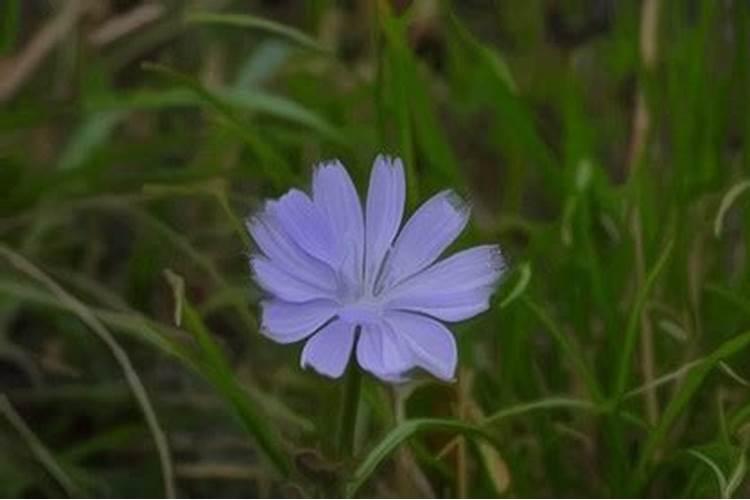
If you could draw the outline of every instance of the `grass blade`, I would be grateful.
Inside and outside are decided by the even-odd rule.
[[[187,14],[185,18],[186,22],[191,23],[213,24],[245,28],[255,29],[278,36],[304,48],[323,53],[330,53],[330,50],[323,46],[318,41],[301,31],[291,27],[266,19],[255,16],[243,14],[221,14],[205,12],[193,12]]]
[[[624,395],[630,374],[633,354],[637,340],[639,319],[654,285],[670,256],[673,246],[673,241],[670,241],[665,248],[654,266],[648,274],[645,282],[638,292],[636,297],[635,304],[630,313],[625,332],[624,344],[617,368],[614,394],[618,401],[621,400]]]
[[[726,478],[720,467],[710,458],[703,453],[697,450],[688,450],[688,453],[701,461],[705,464],[711,469],[715,476],[717,480],[719,491],[723,493],[726,490],[727,482]]]
[[[743,449],[741,452],[740,458],[737,464],[727,482],[725,487],[722,491],[723,498],[732,498],[735,492],[741,485],[745,478],[747,471],[747,452]]]
[[[523,302],[526,306],[537,318],[540,323],[545,326],[554,339],[559,345],[564,354],[571,362],[576,372],[585,385],[592,396],[598,400],[602,398],[602,392],[600,387],[580,350],[575,343],[571,342],[565,334],[560,330],[556,324],[549,316],[545,310],[533,302],[527,297],[522,297]]]
[[[211,369],[207,374],[211,380],[230,404],[245,429],[257,442],[277,471],[284,477],[288,476],[291,471],[291,466],[281,443],[268,421],[259,413],[243,388],[237,383],[231,368],[227,362],[224,355],[200,316],[183,294],[181,301],[182,322],[185,329],[192,333],[202,350]],[[165,277],[176,294],[184,292],[184,286],[182,278],[171,271],[166,269]]]
[[[731,187],[728,192],[722,198],[714,223],[714,234],[716,238],[720,237],[723,227],[723,222],[727,212],[743,192],[750,189],[750,180],[745,180]]]
[[[531,266],[527,261],[519,267],[519,273],[520,275],[514,287],[502,301],[499,305],[500,309],[505,309],[525,292],[528,286],[532,276],[532,270]]]
[[[58,300],[66,305],[106,345],[121,368],[132,392],[142,411],[148,427],[152,435],[158,454],[162,470],[163,482],[166,496],[173,499],[176,495],[172,463],[170,457],[167,441],[152,405],[139,376],[135,370],[126,351],[119,344],[105,326],[87,307],[29,261],[19,254],[4,245],[0,244],[0,253],[12,266],[45,286]]]
[[[434,431],[446,431],[459,433],[468,437],[481,438],[490,442],[494,442],[494,438],[486,431],[480,427],[455,420],[426,418],[408,420],[392,429],[365,458],[356,469],[349,484],[346,488],[347,497],[353,497],[357,492],[373,474],[379,465],[405,441],[419,433]]]
[[[78,488],[57,461],[53,455],[36,435],[27,425],[23,419],[16,411],[8,399],[5,394],[0,393],[0,412],[28,445],[30,449],[37,459],[48,472],[58,483],[69,497],[73,498],[82,496]]]
[[[494,424],[504,419],[534,411],[540,410],[561,409],[582,409],[596,412],[601,411],[601,406],[590,401],[557,397],[516,405],[510,408],[506,408],[486,417],[482,422],[483,425],[489,425]]]
[[[691,369],[684,382],[666,407],[657,425],[649,435],[643,447],[643,451],[639,460],[636,473],[637,484],[641,485],[645,479],[646,470],[652,459],[655,452],[661,445],[676,420],[695,395],[705,379],[715,366],[722,360],[746,348],[750,343],[750,331],[747,331],[725,342],[700,364]]]

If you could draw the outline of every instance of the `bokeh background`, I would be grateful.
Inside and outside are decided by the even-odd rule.
[[[444,496],[748,496],[747,449],[750,440],[750,216],[750,2],[739,0],[264,0],[0,0],[0,494],[6,496]],[[263,200],[309,183],[312,166],[322,159],[341,158],[363,190],[373,158],[380,152],[401,156],[407,165],[409,211],[437,190],[451,186],[473,202],[473,222],[454,248],[497,241],[506,253],[510,267],[488,313],[453,328],[459,341],[460,371],[456,384],[443,384],[423,376],[397,389],[365,377],[353,452],[342,454],[335,445],[344,384],[299,369],[299,346],[278,346],[258,334],[258,292],[248,274],[247,255],[252,250],[242,222]]]

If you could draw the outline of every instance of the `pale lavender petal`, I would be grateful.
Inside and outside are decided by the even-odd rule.
[[[378,368],[382,366],[382,339],[379,329],[369,326],[362,326],[357,344],[356,354],[359,365],[364,369],[374,374],[384,370]]]
[[[359,339],[357,345],[357,360],[361,367],[384,381],[393,382],[400,382],[405,381],[407,372],[416,367],[416,362],[408,345],[392,329],[388,324],[367,323],[362,325]]]
[[[294,270],[295,277],[304,282],[315,284],[322,289],[333,292],[336,287],[336,277],[330,266],[304,252],[284,230],[280,223],[266,210],[248,220],[247,227],[255,242],[266,257],[280,269]]]
[[[301,355],[301,366],[304,368],[309,366],[319,373],[335,379],[342,375],[348,363],[354,342],[356,325],[340,320],[335,320],[323,328],[307,341]]]
[[[390,255],[385,264],[383,286],[390,287],[411,276],[423,269],[435,261],[450,243],[456,239],[466,225],[469,215],[468,205],[452,191],[443,191],[434,196],[420,207],[408,221],[396,240]]]
[[[317,300],[301,303],[291,303],[276,299],[261,302],[262,316],[261,332],[277,342],[286,344],[302,340],[313,333],[335,315],[337,307],[335,302],[328,300]]]
[[[400,337],[405,340],[412,353],[417,365],[423,368],[435,376],[446,381],[454,378],[457,361],[457,349],[455,340],[452,334],[444,325],[437,321],[421,315],[403,312],[391,311],[386,314],[386,320]]]
[[[315,204],[326,217],[338,240],[344,243],[343,250],[347,255],[341,263],[345,266],[344,271],[350,282],[360,282],[362,273],[362,262],[364,251],[364,227],[361,203],[355,187],[349,175],[339,161],[319,165],[315,170],[313,178],[313,199]]]
[[[485,245],[476,247],[460,252],[437,263],[406,280],[394,288],[388,291],[386,301],[388,308],[409,310],[423,313],[447,321],[458,321],[467,319],[489,308],[489,298],[495,290],[497,283],[505,271],[505,263],[498,247],[494,245]]]
[[[403,165],[400,159],[393,159],[380,155],[375,160],[371,174],[367,198],[366,219],[366,257],[365,266],[366,284],[371,285],[375,279],[380,268],[384,257],[391,246],[401,224],[404,209],[405,195],[405,178]]]
[[[332,298],[331,292],[319,286],[308,283],[299,279],[291,274],[295,272],[295,269],[283,270],[266,258],[261,256],[253,256],[250,260],[251,267],[253,271],[255,280],[262,289],[274,296],[287,301],[294,302],[303,302],[315,299],[324,298]]]
[[[308,196],[308,195],[293,188],[276,202],[268,202],[267,209],[270,214],[277,219],[286,233],[308,254],[335,267],[341,261],[340,245],[328,221]]]

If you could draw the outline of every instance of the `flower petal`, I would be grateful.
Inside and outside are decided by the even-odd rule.
[[[450,243],[456,239],[466,225],[469,215],[468,205],[452,191],[444,191],[435,195],[421,206],[408,221],[396,240],[391,253],[385,265],[384,287],[390,287],[411,276],[423,269],[435,261]]]
[[[443,380],[450,380],[454,378],[457,361],[457,349],[455,340],[452,334],[444,325],[437,321],[421,315],[403,312],[391,311],[386,314],[386,321],[406,344],[410,348],[417,365],[423,368],[435,376]]]
[[[279,221],[266,210],[250,218],[247,222],[247,228],[256,243],[265,256],[280,269],[293,270],[296,278],[310,284],[316,284],[319,288],[333,292],[336,286],[336,279],[333,270],[327,265],[303,251],[285,231]]]
[[[279,221],[284,230],[295,242],[302,249],[310,255],[336,268],[341,259],[339,243],[328,221],[312,201],[308,195],[296,189],[292,189],[275,202],[268,202],[267,207],[268,212]]]
[[[319,286],[311,284],[297,278],[290,273],[297,269],[283,270],[265,257],[256,255],[250,258],[250,262],[254,275],[254,279],[262,289],[276,297],[291,302],[303,302],[315,299],[326,298],[332,298],[331,292]]]
[[[349,175],[339,161],[319,165],[315,170],[313,177],[313,199],[315,204],[327,219],[338,240],[346,243],[343,247],[343,251],[349,253],[344,260],[345,267],[344,271],[351,282],[360,283],[364,250],[364,226],[361,202],[355,187]]]
[[[445,259],[404,281],[387,293],[387,307],[393,309],[401,309],[419,312],[447,321],[458,321],[467,319],[489,308],[489,298],[495,290],[497,283],[505,271],[505,263],[499,248],[494,245],[484,245],[465,250]]]
[[[356,325],[340,320],[334,320],[319,331],[306,343],[301,356],[301,364],[303,368],[310,366],[320,374],[333,378],[338,378],[343,374],[350,357],[354,341]]]
[[[276,299],[261,302],[262,320],[261,332],[275,341],[281,343],[290,343],[298,341],[312,334],[335,315],[337,306],[335,302],[327,300],[317,300],[301,303],[291,303]]]
[[[403,215],[405,198],[405,178],[403,165],[399,157],[393,160],[380,154],[375,160],[371,174],[367,198],[366,221],[366,256],[365,269],[366,283],[371,285],[376,278],[382,264],[383,259],[389,249],[400,227]]]
[[[417,366],[408,345],[398,337],[388,324],[367,323],[362,326],[359,340],[357,346],[357,360],[361,367],[382,380],[395,383],[407,380],[406,373]]]

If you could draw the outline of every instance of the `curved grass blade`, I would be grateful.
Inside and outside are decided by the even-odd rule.
[[[182,331],[148,319],[137,312],[129,309],[123,312],[107,310],[88,305],[88,307],[102,323],[110,328],[131,336],[178,360],[195,373],[209,380],[213,380],[210,366],[198,356],[195,350],[185,345],[181,341],[187,334]],[[26,284],[0,278],[0,294],[46,307],[59,309],[69,312],[73,312],[47,292]],[[261,392],[257,387],[244,387],[246,392],[251,391],[253,397],[272,417],[296,426],[303,432],[312,432],[314,426],[310,420],[296,414],[279,400]]]
[[[742,484],[745,478],[747,471],[747,452],[744,448],[741,452],[740,458],[737,464],[733,470],[722,493],[723,498],[732,498],[735,492]]]
[[[17,412],[8,399],[5,394],[0,393],[0,412],[26,443],[37,459],[47,471],[57,482],[65,492],[67,496],[73,498],[81,496],[80,490],[67,474],[44,444],[28,426],[21,416]]]
[[[322,117],[299,103],[282,96],[261,91],[257,89],[241,89],[237,88],[220,92],[221,97],[228,103],[247,110],[270,115],[304,126],[341,145],[348,146],[347,141],[339,131]]]
[[[714,223],[714,234],[716,238],[720,237],[722,232],[724,219],[728,211],[743,192],[750,189],[750,179],[741,182],[733,186],[724,196],[721,201]]]
[[[255,16],[244,14],[221,14],[206,12],[190,12],[185,17],[185,21],[189,23],[216,24],[226,26],[255,29],[281,37],[290,41],[302,47],[315,51],[327,54],[332,53],[329,49],[325,47],[312,37],[299,30],[273,21]]]
[[[127,353],[119,344],[108,330],[92,311],[24,257],[4,245],[0,244],[0,253],[10,264],[21,272],[44,285],[58,300],[66,305],[108,348],[124,373],[127,382],[133,394],[141,409],[155,444],[161,465],[165,494],[168,498],[174,498],[176,494],[175,490],[173,470],[166,438],[141,380],[134,368]]]
[[[701,461],[712,470],[717,480],[719,491],[723,493],[726,490],[727,482],[726,478],[720,467],[710,458],[700,451],[690,449],[688,453]]]
[[[181,333],[179,330],[170,330],[162,334],[156,329],[167,330],[164,326],[156,327],[145,318],[134,312],[118,312],[95,308],[88,305],[86,307],[105,325],[132,335],[137,338],[180,360],[200,373],[200,368],[196,365],[187,349],[172,338]],[[22,283],[0,279],[0,295],[4,294],[22,300],[48,307],[60,309],[70,312],[75,313],[69,306],[55,299],[53,295]]]
[[[670,240],[657,261],[649,273],[643,286],[638,292],[636,297],[635,304],[630,313],[625,332],[624,344],[617,368],[614,393],[617,400],[621,400],[625,393],[630,374],[633,352],[635,348],[637,339],[639,319],[657,279],[664,267],[671,253],[674,242]]]
[[[207,362],[211,369],[208,373],[209,377],[232,407],[244,428],[257,442],[275,468],[283,477],[287,477],[291,471],[291,466],[281,443],[270,424],[256,409],[244,390],[237,382],[231,369],[218,345],[214,342],[213,337],[200,316],[183,294],[180,302],[183,327],[193,334],[205,356]],[[175,294],[182,294],[184,290],[184,283],[181,277],[170,270],[165,270],[165,276]]]
[[[124,112],[116,110],[93,112],[74,134],[61,155],[58,165],[59,170],[71,170],[84,166],[99,148],[110,139],[116,128],[126,116]]]
[[[567,336],[558,327],[545,311],[526,296],[521,298],[526,306],[537,318],[540,323],[545,326],[554,339],[559,345],[566,357],[569,358],[576,372],[586,386],[590,394],[597,400],[602,400],[602,391],[578,346],[569,340]]]
[[[670,401],[656,426],[649,434],[643,448],[636,470],[636,485],[640,487],[645,482],[647,469],[656,451],[663,442],[674,423],[695,395],[707,376],[720,361],[746,348],[750,343],[750,331],[747,331],[725,342],[710,355],[703,362],[692,369],[681,386]]]
[[[486,417],[482,422],[483,426],[494,424],[504,419],[537,410],[560,409],[582,409],[597,412],[603,411],[603,407],[590,401],[575,399],[557,397],[559,398],[550,398],[542,400],[519,404],[512,407],[500,410]]]
[[[604,414],[612,412],[615,406],[610,402],[604,402],[598,405],[597,402],[578,399],[559,397],[552,397],[544,399],[520,404],[500,410],[488,416],[481,422],[483,426],[493,425],[504,419],[539,410],[572,409],[583,410],[595,414]],[[637,416],[631,413],[621,411],[621,416],[634,425],[643,428],[647,428],[646,423]]]
[[[525,261],[519,268],[520,275],[515,285],[508,295],[503,299],[499,306],[502,309],[506,308],[520,296],[524,293],[527,288],[532,276],[532,269],[529,263]]]
[[[352,498],[372,475],[380,464],[406,440],[417,434],[432,431],[452,431],[469,437],[482,439],[494,443],[494,437],[480,427],[454,420],[425,418],[419,419],[407,420],[390,431],[376,447],[372,450],[356,469],[350,482],[346,488],[346,496]]]

